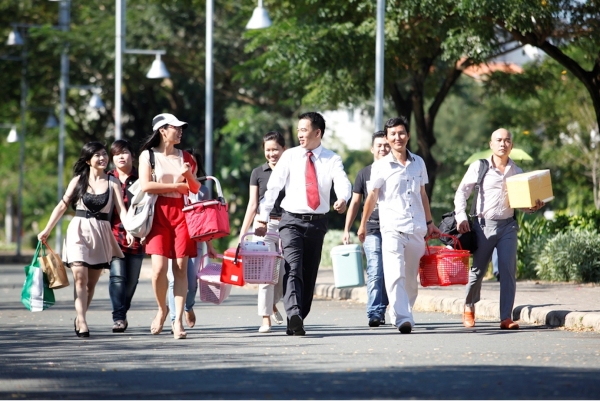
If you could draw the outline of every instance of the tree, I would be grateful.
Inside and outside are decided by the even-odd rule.
[[[484,19],[504,30],[521,43],[538,47],[563,66],[584,85],[591,98],[596,120],[596,128],[600,123],[600,0],[521,0],[485,1],[463,0],[460,13],[469,19]],[[573,45],[585,51],[583,59],[574,58],[565,50]]]
[[[373,94],[374,73],[375,5],[373,1],[335,1],[306,0],[293,2],[281,2],[271,8],[276,25],[267,31],[255,33],[247,49],[259,55],[244,64],[251,71],[253,80],[276,81],[280,84],[279,92],[302,99],[302,103],[334,108],[342,104],[361,104]],[[473,20],[467,21],[455,12],[456,1],[412,0],[386,2],[386,39],[385,76],[386,96],[392,101],[397,115],[413,116],[418,146],[417,153],[423,157],[427,166],[430,182],[428,193],[431,198],[438,166],[431,149],[436,144],[435,121],[441,106],[464,69],[506,51],[509,42],[496,32],[491,24]]]

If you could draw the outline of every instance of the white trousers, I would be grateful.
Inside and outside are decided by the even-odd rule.
[[[283,293],[283,283],[284,265],[283,261],[280,265],[280,271],[278,283],[274,285],[268,284],[259,284],[258,299],[258,316],[270,316],[273,312],[273,305],[277,304],[282,299]],[[252,241],[265,241],[269,246],[269,250],[273,251],[277,250],[279,241],[277,237],[271,236],[261,237],[253,236]],[[280,220],[269,220],[267,227],[267,232],[272,233],[278,233]],[[256,217],[254,223],[254,228],[256,228]]]
[[[415,325],[412,313],[412,309],[416,300],[418,292],[417,276],[420,258],[425,254],[425,242],[422,235],[410,234],[395,232],[384,232],[382,236],[382,253],[385,284],[389,302],[389,312],[392,324],[397,327],[406,322],[410,322],[411,326]]]

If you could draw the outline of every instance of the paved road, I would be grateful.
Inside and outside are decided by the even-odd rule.
[[[141,281],[130,315],[130,327],[125,334],[111,334],[110,302],[107,289],[108,275],[102,276],[88,319],[91,331],[90,339],[77,339],[73,332],[72,287],[56,291],[57,305],[42,313],[30,313],[18,301],[23,278],[21,266],[0,266],[0,398],[154,399],[159,398],[292,399],[442,398],[447,399],[597,399],[600,393],[600,336],[594,332],[574,332],[526,325],[518,332],[499,331],[496,322],[479,321],[476,330],[465,330],[457,316],[434,313],[417,313],[417,329],[411,335],[401,335],[390,325],[375,329],[366,328],[364,305],[348,301],[316,300],[306,325],[308,334],[304,337],[286,336],[282,325],[267,335],[256,333],[260,319],[256,314],[256,291],[236,288],[222,306],[197,303],[198,326],[188,332],[188,339],[176,341],[166,331],[158,336],[149,335],[149,326],[155,311],[150,281],[145,279]]]

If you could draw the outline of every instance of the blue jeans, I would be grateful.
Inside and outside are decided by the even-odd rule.
[[[124,253],[125,258],[121,259],[116,258],[112,260],[111,265],[110,272],[109,293],[111,300],[113,311],[113,321],[125,320],[127,312],[130,308],[132,298],[135,292],[138,282],[144,255],[145,254],[132,254]]]
[[[369,319],[375,317],[385,320],[385,315],[387,307],[389,303],[384,281],[382,254],[382,240],[381,233],[371,234],[366,236],[363,246],[365,251],[367,262],[367,292],[368,296],[367,305],[367,315]]]
[[[198,257],[188,259],[187,273],[188,283],[188,289],[186,298],[184,311],[188,312],[193,309],[195,302],[195,298],[198,287],[198,280],[197,275],[202,255],[203,249],[202,243],[198,243]],[[174,281],[172,270],[172,264],[174,261],[170,259],[169,261],[168,278],[169,281],[168,296],[169,309],[172,323],[175,319],[175,315],[176,311],[175,300],[173,291]]]

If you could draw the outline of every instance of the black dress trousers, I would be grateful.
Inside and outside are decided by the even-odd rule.
[[[327,217],[311,221],[306,221],[284,212],[279,227],[279,234],[281,238],[284,253],[285,271],[283,278],[283,301],[288,319],[294,315],[299,315],[304,319],[310,312],[318,270],[320,262],[324,237],[328,228],[328,221]]]

